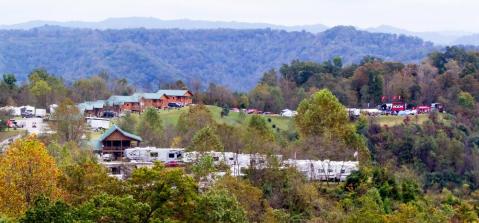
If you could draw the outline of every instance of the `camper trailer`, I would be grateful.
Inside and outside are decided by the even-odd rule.
[[[290,160],[292,159],[284,161],[287,166],[294,167],[301,173],[310,180],[329,181],[345,181],[347,177],[354,171],[358,170],[359,164],[357,161],[348,161],[312,160]]]
[[[110,120],[105,118],[87,117],[86,116],[87,123],[89,127],[95,130],[102,130],[109,129],[110,127]]]
[[[125,149],[125,154],[124,154],[126,158],[132,161],[138,161],[149,162],[160,161],[165,163],[176,162],[181,162],[183,158],[184,149],[176,148],[167,148],[145,147],[134,147],[136,148]]]
[[[47,115],[46,109],[35,109],[35,117],[43,118],[44,117]]]

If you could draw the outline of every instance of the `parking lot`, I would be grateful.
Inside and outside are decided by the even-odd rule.
[[[38,134],[45,133],[45,132],[48,128],[47,129],[47,124],[44,122],[42,118],[22,118],[20,119],[16,119],[15,122],[16,120],[18,126],[21,126],[21,129],[25,129],[29,134],[35,133],[33,134]]]

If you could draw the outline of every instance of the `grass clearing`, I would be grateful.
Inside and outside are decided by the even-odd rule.
[[[390,126],[388,127],[397,126],[405,123],[405,119],[409,117],[409,122],[413,124],[417,124],[421,125],[429,119],[429,115],[427,114],[419,114],[419,115],[399,116],[390,115],[388,116],[368,117],[369,120],[373,120],[377,122],[380,126]]]
[[[222,107],[208,105],[206,106],[210,111],[213,119],[216,123],[221,124],[225,124],[233,126],[239,126],[246,125],[249,121],[249,120],[253,115],[249,114],[245,114],[243,117],[239,112],[229,112],[228,116],[221,117]],[[261,115],[265,119],[269,127],[273,129],[278,128],[282,130],[286,130],[293,126],[293,119],[276,115]],[[185,107],[179,109],[159,110],[160,115],[163,122],[164,126],[173,125],[171,126],[176,126],[178,122],[179,118],[182,113],[188,112],[189,108]],[[131,114],[136,116],[139,114]],[[275,128],[272,128],[274,124]]]

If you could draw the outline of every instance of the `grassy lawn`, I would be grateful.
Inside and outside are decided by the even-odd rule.
[[[249,122],[249,120],[253,115],[246,114],[244,117],[241,117],[240,113],[236,112],[229,112],[228,116],[221,117],[221,112],[222,108],[216,106],[212,106],[208,105],[207,107],[210,111],[214,120],[220,124],[227,124],[232,126],[236,126],[245,125]],[[176,126],[178,121],[181,114],[187,112],[189,108],[180,108],[182,109],[160,110],[159,112],[162,119],[164,125],[171,125]],[[268,126],[272,128],[273,125],[282,130],[287,130],[291,125],[294,119],[285,117],[277,116],[265,116],[264,117],[267,122]],[[95,133],[93,133],[92,138],[93,138]]]
[[[24,134],[25,132],[25,130],[13,130],[12,129],[2,132],[0,132],[0,142],[9,138],[20,134]]]
[[[394,116],[390,115],[390,116],[369,117],[370,120],[372,120],[376,121],[379,125],[384,126],[386,125],[392,127],[390,126],[395,126],[399,125],[404,124],[404,120],[406,119],[406,116]],[[428,114],[418,114],[420,115],[413,116],[409,116],[410,122],[411,123],[423,124],[424,122],[428,120]]]
[[[247,125],[250,119],[253,115],[246,114],[245,116],[240,115],[240,113],[236,112],[229,112],[228,116],[221,117],[220,113],[221,113],[222,108],[215,106],[207,105],[207,107],[210,111],[214,120],[220,124],[227,124],[232,126],[236,126]],[[294,122],[292,118],[284,117],[276,115],[262,115],[267,122],[268,126],[272,128],[273,124],[277,128],[282,130],[286,130],[294,127]],[[187,112],[189,108],[186,108],[166,110],[160,110],[159,112],[161,116],[163,122],[165,126],[170,125],[176,126],[178,121],[181,114]],[[402,116],[380,116],[376,117],[368,117],[368,119],[376,121],[379,125],[384,126],[397,126],[403,124],[406,117]],[[428,114],[421,114],[416,116],[409,116],[410,122],[413,123],[422,124],[428,120]],[[97,138],[102,134],[99,132],[91,132],[91,138],[93,139]],[[444,115],[440,113],[439,118],[444,121]]]

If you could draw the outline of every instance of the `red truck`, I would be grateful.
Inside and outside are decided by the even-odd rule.
[[[406,108],[405,103],[401,102],[393,102],[392,104],[391,111],[393,112],[397,112],[406,110]]]

